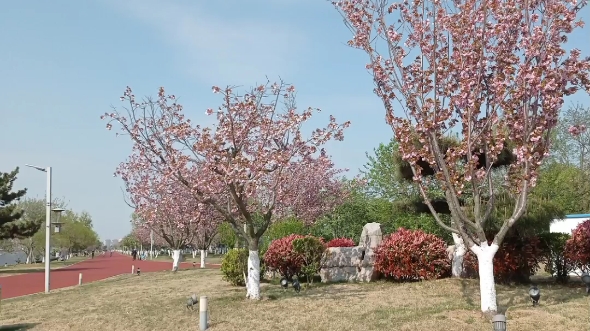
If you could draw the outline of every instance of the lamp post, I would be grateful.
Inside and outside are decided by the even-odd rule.
[[[46,173],[47,180],[46,195],[46,225],[45,260],[45,293],[49,293],[50,289],[50,240],[51,232],[50,234],[51,226],[51,191],[52,171],[51,167],[44,168],[32,165],[25,164],[25,166],[33,168]]]

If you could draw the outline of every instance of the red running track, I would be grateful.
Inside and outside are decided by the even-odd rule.
[[[83,283],[91,282],[131,272],[132,265],[134,265],[136,271],[139,267],[142,273],[169,270],[171,270],[172,265],[171,261],[161,261],[139,260],[133,261],[131,257],[115,252],[112,257],[107,254],[103,255],[96,255],[94,259],[90,259],[59,269],[51,270],[50,277],[50,290],[78,285],[79,273],[83,273]],[[44,292],[44,271],[37,272],[4,277],[0,277],[0,285],[2,289],[2,299],[6,299],[15,297]],[[180,269],[186,269],[192,268],[192,263],[181,263]],[[207,264],[207,268],[219,268],[218,264]]]

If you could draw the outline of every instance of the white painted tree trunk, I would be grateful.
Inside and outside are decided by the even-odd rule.
[[[260,300],[260,260],[258,250],[249,250],[248,264],[247,287],[247,298],[255,300]]]
[[[205,253],[205,257],[208,257],[208,252],[210,251],[206,250]]]
[[[466,255],[467,250],[463,240],[459,235],[454,233],[452,234],[455,246],[453,255],[452,260],[452,276],[458,278],[462,277],[464,268],[463,264],[465,253]]]
[[[156,259],[159,255],[159,251],[156,251],[155,253],[155,257]]]
[[[26,263],[24,264],[30,264],[31,258],[30,260],[30,255],[28,255],[26,259]]]
[[[490,245],[486,242],[482,242],[479,247],[475,245],[470,248],[473,253],[477,256],[478,262],[478,268],[480,284],[481,310],[483,313],[490,314],[496,313],[497,310],[496,292],[493,269],[493,259],[499,247],[499,246],[494,243]]]
[[[205,268],[206,266],[206,250],[201,250],[200,253],[200,268]]]
[[[195,259],[196,255],[197,250],[196,252],[196,250],[192,250],[192,258]]]
[[[173,264],[172,269],[173,271],[177,271],[179,267],[181,255],[181,250],[173,250],[172,252]]]

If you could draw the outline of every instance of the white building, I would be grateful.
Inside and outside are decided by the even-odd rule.
[[[590,214],[569,214],[571,215],[566,215],[564,219],[558,219],[554,220],[550,226],[550,233],[565,233],[571,235],[573,230],[580,224],[585,221],[590,219]]]
[[[590,219],[590,214],[569,214],[571,215],[566,215],[564,219],[554,220],[550,226],[550,233],[565,233],[571,235],[574,229],[580,224]],[[581,275],[581,270],[577,270],[569,274],[571,275]]]

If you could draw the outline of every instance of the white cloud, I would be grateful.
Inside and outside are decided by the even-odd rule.
[[[269,17],[262,15],[253,17],[245,13],[239,17],[233,15],[223,16],[223,5],[218,6],[219,11],[206,10],[196,1],[184,4],[179,2],[150,0],[109,1],[113,7],[155,29],[164,42],[168,42],[180,50],[178,69],[196,77],[204,83],[224,86],[238,84],[251,85],[264,79],[266,74],[272,79],[280,75],[288,79],[297,72],[297,62],[305,56],[307,40],[302,33],[282,22],[280,17]]]

